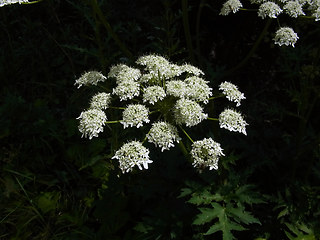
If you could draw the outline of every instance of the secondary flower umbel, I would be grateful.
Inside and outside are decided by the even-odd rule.
[[[193,159],[193,164],[194,166],[202,169],[202,168],[209,167],[209,170],[215,169],[216,171],[218,168],[218,162],[220,157],[224,155],[222,151],[223,149],[219,146],[221,145],[213,140],[214,139],[208,138],[202,139],[204,140],[194,142],[192,145],[191,155]]]
[[[278,30],[277,31],[274,40],[275,44],[277,44],[280,46],[285,45],[287,46],[292,45],[293,48],[295,44],[299,38],[295,32],[294,32],[292,28],[287,27],[283,27]]]
[[[120,166],[121,171],[124,173],[132,171],[134,166],[138,166],[139,169],[142,170],[142,167],[146,169],[148,169],[148,164],[153,162],[153,161],[149,159],[149,150],[145,147],[143,146],[141,142],[137,141],[131,141],[131,142],[124,144],[115,154],[112,158],[114,159],[118,159]]]
[[[229,82],[225,81],[226,82],[221,83],[219,87],[219,90],[222,90],[223,94],[226,95],[227,99],[230,101],[236,102],[237,103],[236,105],[237,107],[240,106],[240,101],[243,99],[245,99],[244,94],[239,91],[236,85],[233,84]]]
[[[79,131],[82,133],[82,137],[89,137],[90,140],[94,137],[98,137],[98,133],[103,132],[103,126],[104,126],[107,119],[106,115],[103,110],[93,108],[86,111],[82,112],[78,118],[76,119],[80,119]]]

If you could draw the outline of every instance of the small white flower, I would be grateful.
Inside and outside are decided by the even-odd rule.
[[[82,137],[89,137],[90,140],[94,137],[98,137],[98,133],[103,132],[103,126],[104,126],[107,119],[106,115],[102,110],[98,109],[89,109],[89,110],[82,112],[78,118],[76,119],[80,119],[79,130],[82,134]]]
[[[314,0],[298,0],[299,3],[303,6],[307,4],[309,5],[312,3],[310,2]]]
[[[297,1],[288,1],[284,6],[283,8],[285,12],[286,13],[290,16],[296,18],[299,16],[304,15],[306,14],[303,12],[302,5]]]
[[[184,97],[187,92],[187,87],[186,83],[180,80],[172,80],[167,82],[166,83],[166,91],[167,95],[170,95],[176,97]]]
[[[136,62],[138,64],[146,67],[146,68],[153,77],[163,79],[161,78],[168,79],[173,78],[173,77],[181,75],[182,72],[180,67],[178,65],[170,63],[167,59],[161,56],[153,54],[149,55],[147,55],[139,57]]]
[[[220,15],[227,15],[232,12],[235,13],[241,8],[243,7],[242,3],[238,0],[229,0],[224,3],[222,8],[220,12]]]
[[[174,117],[177,124],[186,124],[186,126],[190,127],[194,126],[198,124],[203,120],[207,118],[208,116],[207,114],[203,113],[203,109],[199,104],[192,100],[182,98],[177,101],[175,105],[173,110],[174,114]]]
[[[185,80],[185,81],[187,85],[187,97],[191,99],[196,101],[200,101],[206,104],[210,100],[208,100],[212,94],[212,87],[211,89],[208,85],[208,81],[205,81],[204,79],[194,76],[186,79]]]
[[[237,107],[240,106],[240,101],[243,99],[245,99],[244,94],[239,91],[236,85],[233,84],[229,82],[225,81],[226,82],[221,83],[219,87],[219,90],[222,90],[223,94],[226,95],[227,99],[230,101],[236,102],[237,103],[236,105]]]
[[[185,63],[187,64],[185,64],[181,66],[180,65],[181,71],[182,72],[187,72],[187,73],[195,75],[195,76],[204,75],[204,72],[198,68],[192,65]]]
[[[94,108],[103,110],[108,108],[111,101],[111,94],[109,93],[101,92],[103,93],[99,93],[93,96],[90,103],[90,108]]]
[[[141,73],[139,69],[132,68],[124,64],[117,64],[119,65],[112,66],[108,74],[108,78],[115,78],[118,84],[123,81],[136,81],[141,77]]]
[[[130,142],[125,144],[118,150],[116,152],[112,159],[118,159],[119,163],[120,166],[119,166],[123,173],[125,173],[129,172],[133,170],[134,166],[138,166],[138,167],[141,171],[144,167],[144,169],[148,169],[148,164],[153,162],[153,161],[149,159],[149,150],[145,147],[143,146],[141,142],[136,141],[132,141]]]
[[[293,48],[295,44],[299,38],[297,34],[294,32],[292,28],[287,27],[283,27],[276,31],[276,32],[274,40],[275,44],[277,44],[280,46],[285,45],[287,46],[292,45]]]
[[[151,86],[144,89],[143,98],[143,102],[147,102],[151,104],[155,104],[154,103],[165,98],[166,94],[163,88],[159,86]]]
[[[153,54],[148,55],[140,56],[136,61],[136,63],[140,65],[145,66],[149,69],[153,69],[151,68],[156,67],[157,64],[165,64],[165,65],[169,64],[169,61],[165,58],[159,55]]]
[[[320,7],[320,0],[309,0],[307,3],[309,4],[309,8],[312,9],[316,9]]]
[[[220,157],[224,155],[222,151],[223,149],[219,146],[221,145],[210,138],[204,138],[203,140],[197,141],[192,144],[192,148],[191,152],[190,152],[193,159],[193,166],[201,169],[209,166],[209,170],[215,169],[216,171],[218,168],[218,162]]]
[[[75,85],[78,85],[78,89],[79,88],[83,85],[87,86],[88,85],[97,85],[99,81],[100,82],[104,82],[106,79],[106,78],[102,73],[95,71],[91,71],[83,74],[80,78],[75,81]]]
[[[157,80],[154,75],[149,73],[144,73],[146,74],[142,74],[138,81],[138,82],[143,83],[148,83],[152,81],[150,80]]]
[[[140,92],[140,84],[137,82],[130,80],[126,80],[128,81],[121,81],[113,90],[113,94],[117,95],[120,99],[120,101],[126,100],[128,99],[132,99],[136,96],[139,96]]]
[[[119,122],[121,122],[122,125],[123,123],[124,128],[128,127],[132,127],[134,126],[138,128],[142,126],[143,126],[144,121],[146,123],[150,122],[149,117],[148,119],[149,112],[148,107],[147,109],[144,105],[138,104],[131,104],[127,106],[127,107],[123,112],[123,120]]]
[[[170,147],[174,147],[174,141],[179,142],[181,139],[178,134],[178,131],[176,127],[166,122],[156,122],[158,123],[153,123],[149,133],[147,136],[149,142],[152,143],[161,148],[161,151],[165,150],[169,150]]]
[[[219,116],[219,122],[220,128],[224,128],[230,131],[233,131],[242,133],[246,135],[246,126],[248,125],[243,118],[241,114],[231,109],[225,109]]]
[[[272,2],[266,2],[262,4],[261,4],[258,11],[258,16],[259,16],[263,19],[267,17],[267,16],[271,18],[277,18],[277,17],[282,11],[282,10],[276,3]]]
[[[319,21],[320,19],[320,7],[319,7],[313,12],[312,16],[315,17],[315,21]]]

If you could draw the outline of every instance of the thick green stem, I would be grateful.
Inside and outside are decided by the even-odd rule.
[[[194,141],[192,139],[187,133],[181,126],[179,126],[180,128],[187,137],[193,144]]]
[[[226,96],[223,94],[222,94],[208,98],[209,101],[215,99],[220,98]]]
[[[36,0],[38,1],[27,2],[23,2],[20,4],[26,4],[24,5],[31,4],[35,4],[40,2],[44,0]]]
[[[113,121],[107,121],[104,123],[109,124],[118,123],[122,120],[117,120]]]
[[[110,106],[109,108],[123,110],[127,108],[124,107],[114,107]]]
[[[208,116],[207,120],[219,121],[219,119],[215,118],[209,118]]]

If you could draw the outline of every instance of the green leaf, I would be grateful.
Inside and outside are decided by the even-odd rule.
[[[236,189],[235,194],[240,202],[243,203],[252,204],[265,203],[265,201],[262,197],[262,196],[256,193],[257,192],[253,190],[255,186],[251,184],[247,184],[237,188],[237,191]]]
[[[241,231],[246,230],[246,229],[237,223],[234,222],[229,220],[228,216],[226,214],[225,210],[222,210],[220,213],[219,218],[219,222],[216,223],[212,226],[209,229],[205,234],[206,235],[210,235],[216,232],[221,231],[222,231],[223,239],[224,240],[230,240],[234,239],[234,237],[231,231],[233,230],[237,231]]]
[[[219,194],[214,194],[216,195],[211,194],[208,190],[203,190],[205,191],[199,192],[192,194],[192,197],[187,201],[190,203],[197,205],[205,204],[209,204],[213,201],[221,201],[223,199],[221,195]]]
[[[194,225],[202,225],[211,221],[216,217],[217,217],[219,213],[220,212],[216,210],[211,208],[200,208],[198,209],[202,212],[201,213],[197,215],[195,220],[193,222]]]
[[[191,194],[192,192],[193,191],[189,188],[182,188],[181,191],[180,196],[179,194],[178,198],[182,198],[186,196]]]
[[[39,196],[39,197],[37,201],[37,205],[41,210],[44,213],[46,213],[55,209],[58,201],[60,197],[60,193],[58,192],[46,192]]]
[[[230,206],[227,206],[227,211],[232,215],[233,215],[238,222],[242,222],[246,224],[257,223],[261,225],[260,221],[256,218],[252,216],[249,212],[246,212],[244,207],[239,207],[235,208]]]
[[[298,223],[294,225],[293,224],[285,223],[289,230],[296,235],[296,237],[290,234],[289,232],[285,231],[286,236],[291,240],[314,240],[316,239],[312,229],[308,228],[304,223],[300,224]]]

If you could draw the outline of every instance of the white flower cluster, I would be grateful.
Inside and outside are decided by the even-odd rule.
[[[124,128],[129,127],[134,127],[134,126],[138,128],[142,126],[143,126],[144,121],[146,123],[150,122],[149,118],[148,117],[149,113],[149,109],[143,105],[139,104],[131,104],[127,106],[127,107],[123,112],[123,120],[120,122],[123,124]]]
[[[209,166],[209,170],[215,169],[216,171],[218,168],[218,162],[220,157],[224,155],[222,151],[223,149],[219,146],[221,145],[210,138],[204,138],[203,140],[197,141],[192,144],[191,157],[192,155],[193,161],[193,166],[194,166],[201,169]]]
[[[104,110],[108,108],[111,101],[111,94],[109,93],[101,92],[103,93],[99,93],[93,96],[90,103],[90,108],[95,109],[93,108]]]
[[[144,89],[143,100],[143,102],[147,102],[153,105],[158,101],[159,101],[163,100],[166,96],[165,90],[162,87],[158,86],[149,86]]]
[[[112,67],[111,68],[108,75],[108,78],[115,78],[117,81],[117,83],[129,81],[137,81],[141,76],[140,70],[138,69],[132,68],[124,64],[119,64]]]
[[[212,87],[211,89],[208,85],[208,82],[201,78],[196,76],[193,76],[186,79],[185,80],[187,86],[186,91],[187,89],[187,97],[195,101],[199,101],[204,103],[208,103],[208,99],[212,96]]]
[[[156,146],[161,148],[161,151],[165,150],[169,150],[170,147],[174,147],[174,141],[179,142],[181,139],[178,134],[178,132],[177,128],[173,125],[169,123],[165,122],[157,122],[152,124],[152,127],[149,132],[147,136],[148,140],[150,143],[154,143],[155,145]]]
[[[283,27],[276,31],[275,38],[274,37],[275,44],[277,44],[280,46],[284,45],[288,46],[290,45],[294,47],[294,46],[296,42],[299,38],[295,32],[294,32],[292,28],[287,27]]]
[[[119,163],[120,166],[119,166],[123,173],[126,173],[132,171],[134,166],[138,166],[138,167],[141,171],[143,166],[144,169],[148,169],[148,164],[153,162],[153,161],[149,159],[149,150],[145,147],[143,146],[141,142],[136,141],[132,141],[130,142],[125,144],[118,150],[116,152],[112,159],[118,159]]]
[[[259,17],[263,19],[268,18],[276,18],[283,12],[291,17],[296,18],[300,16],[305,16],[307,12],[309,17],[313,17],[316,21],[320,21],[320,0],[280,0],[276,1],[266,0],[250,0],[250,3],[259,5],[257,13]],[[275,33],[274,43],[280,46],[284,45],[294,47],[296,42],[299,38],[292,28],[288,27],[282,27]],[[238,0],[227,0],[223,5],[219,15],[227,15],[232,12],[234,13],[238,11],[242,7],[242,3]]]
[[[104,82],[106,79],[106,78],[102,73],[95,71],[91,71],[83,74],[80,78],[75,81],[75,85],[79,85],[78,86],[79,89],[82,85],[86,86],[91,85],[97,85],[99,81],[100,82]]]
[[[258,10],[258,16],[259,16],[263,19],[267,17],[273,18],[277,18],[277,17],[282,11],[282,10],[276,3],[272,2],[266,2],[261,4]]]
[[[236,102],[237,103],[236,105],[237,107],[240,106],[240,101],[243,99],[245,99],[244,94],[239,91],[236,85],[235,85],[231,83],[226,81],[222,83],[221,83],[219,87],[219,90],[222,90],[224,95],[226,95],[227,99],[230,101]]]
[[[79,130],[82,134],[82,137],[89,137],[90,140],[94,137],[98,137],[98,133],[103,132],[103,126],[105,125],[107,118],[105,112],[99,109],[88,109],[90,110],[83,111],[77,119],[80,119]]]
[[[231,13],[231,12],[235,13],[240,10],[239,9],[243,7],[242,3],[238,0],[229,0],[224,3],[222,8],[220,12],[220,15],[227,15]]]
[[[108,74],[108,80],[114,79],[116,84],[111,93],[101,92],[91,97],[90,108],[82,113],[78,119],[80,120],[79,129],[83,137],[96,138],[106,124],[121,123],[124,129],[132,127],[146,129],[152,119],[157,119],[151,126],[143,142],[132,141],[123,145],[112,158],[118,159],[122,173],[131,172],[136,165],[140,170],[148,168],[148,164],[153,162],[149,159],[149,150],[142,145],[146,140],[162,150],[169,150],[182,140],[176,124],[189,140],[193,141],[183,127],[194,127],[206,119],[217,120],[208,118],[208,114],[204,111],[204,105],[208,103],[213,94],[208,82],[202,77],[204,73],[198,68],[186,63],[179,65],[171,63],[165,58],[155,54],[142,56],[136,60],[137,68],[130,67],[124,64],[112,65]],[[192,146],[191,155],[194,161],[193,166],[199,168],[217,169],[219,157],[223,156],[221,146],[210,138],[195,142]],[[233,131],[239,131],[245,133],[246,122],[242,122],[222,113],[219,118],[220,127]],[[75,83],[79,88],[83,85],[94,85],[107,79],[100,72],[92,71],[82,75]],[[240,101],[245,98],[235,85],[225,82],[219,86],[228,99],[240,105]],[[114,109],[122,110],[122,119],[118,120],[107,121],[106,111],[118,111]],[[111,102],[125,104],[125,107],[110,106]],[[119,100],[112,101],[112,97]]]
[[[221,128],[224,128],[230,131],[233,131],[242,133],[246,135],[246,126],[248,125],[244,119],[243,118],[241,114],[231,109],[225,109],[219,116],[219,123]]]
[[[140,92],[140,85],[138,82],[131,80],[127,80],[125,81],[121,81],[113,90],[113,94],[117,95],[120,99],[120,101],[131,99],[132,99],[136,96],[139,96]]]
[[[173,110],[175,119],[175,122],[180,125],[180,124],[184,124],[189,127],[190,127],[194,126],[198,124],[203,120],[207,118],[208,116],[207,114],[203,113],[203,108],[196,102],[192,100],[181,98],[176,103]]]
[[[297,18],[299,16],[305,15],[305,13],[303,11],[302,5],[297,1],[288,1],[284,6],[283,8],[288,15],[292,17]]]
[[[26,0],[0,0],[0,7],[4,7],[3,6],[17,3],[21,4],[23,3],[27,3],[30,1]]]

